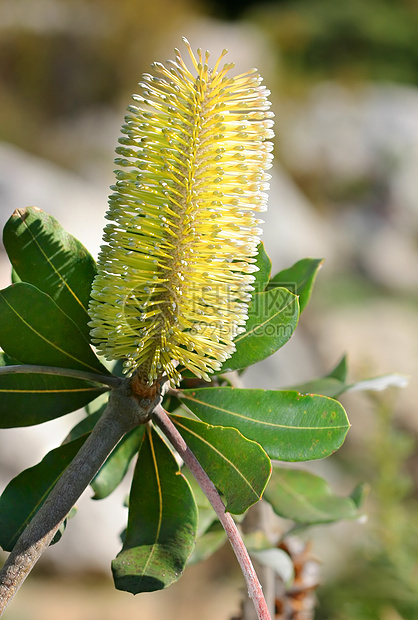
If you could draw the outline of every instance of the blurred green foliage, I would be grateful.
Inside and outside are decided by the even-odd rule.
[[[371,484],[371,498],[366,510],[369,514],[369,521],[364,527],[364,535],[353,542],[352,550],[342,559],[338,580],[329,583],[319,590],[319,604],[315,620],[416,620],[418,616],[418,505],[413,477],[415,439],[411,434],[397,427],[393,419],[393,406],[386,391],[385,396],[370,395],[376,411],[375,429],[373,434],[364,437],[364,446],[358,446],[358,453],[362,455],[355,463],[356,475],[360,475]],[[354,456],[351,450],[347,455],[347,468],[353,469]]]
[[[193,14],[194,0],[154,0],[150,2],[143,0],[54,0],[45,3],[38,0],[0,0],[0,90],[2,94],[2,109],[0,113],[0,139],[20,145],[28,150],[42,153],[42,141],[54,123],[101,107],[114,106],[126,101],[134,90],[137,80],[155,58],[155,49],[162,44],[169,30],[174,28],[186,14]]]
[[[349,80],[374,80],[395,81],[418,84],[418,47],[416,43],[418,27],[418,3],[407,0],[346,0],[342,3],[331,0],[287,0],[280,2],[254,5],[246,14],[248,18],[256,21],[271,38],[281,56],[285,80],[313,80],[339,78]]]
[[[279,0],[261,3],[253,1],[179,0],[88,0],[0,0],[0,89],[2,93],[2,109],[0,115],[0,139],[17,144],[31,151],[54,158],[44,143],[54,124],[100,108],[116,107],[133,92],[138,77],[156,57],[155,53],[174,32],[181,33],[190,18],[204,14],[219,18],[237,18],[242,16],[258,25],[273,44],[281,61],[283,91],[295,85],[305,87],[317,80],[337,78],[351,80],[392,80],[418,84],[418,47],[415,40],[418,27],[418,4],[409,0],[347,0],[341,3],[330,0]]]

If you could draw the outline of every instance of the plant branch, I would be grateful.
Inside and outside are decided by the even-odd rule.
[[[108,376],[79,370],[37,365],[25,365],[20,365],[0,366],[0,375],[15,374],[42,374],[63,376],[68,377],[72,377],[97,383],[106,385],[111,388],[115,389],[119,387],[123,381],[121,378],[113,376]]]
[[[158,404],[153,411],[152,418],[167,437],[191,471],[214,509],[227,535],[241,568],[248,590],[248,595],[252,600],[259,620],[272,620],[257,576],[246,548],[235,523],[230,514],[226,512],[225,507],[216,488],[194,455],[162,406]]]
[[[0,617],[9,604],[39,558],[49,545],[60,525],[111,452],[125,434],[133,428],[149,419],[154,403],[148,402],[145,410],[132,394],[130,380],[125,380],[119,389],[111,392],[107,408],[89,436],[75,457],[52,490],[43,504],[23,532],[0,572]]]

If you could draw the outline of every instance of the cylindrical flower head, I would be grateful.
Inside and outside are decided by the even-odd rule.
[[[121,157],[114,161],[123,168],[116,171],[116,183],[112,188],[107,217],[111,222],[106,226],[90,306],[92,342],[107,359],[124,359],[127,373],[137,372],[141,382],[151,384],[166,374],[173,384],[178,384],[181,366],[207,381],[235,351],[234,338],[244,330],[251,296],[256,249],[261,231],[255,212],[265,210],[269,176],[266,172],[272,162],[272,122],[267,90],[256,70],[229,78],[230,63],[219,68],[226,49],[211,70],[208,65],[209,53],[194,55],[188,42],[184,39],[197,75],[190,73],[177,49],[175,61],[152,65],[158,77],[145,74],[140,84],[141,94],[133,97],[139,106],[130,106],[117,152]]]

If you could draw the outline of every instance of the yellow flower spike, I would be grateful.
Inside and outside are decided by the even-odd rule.
[[[254,277],[256,249],[261,231],[255,213],[266,209],[269,176],[266,172],[272,161],[272,115],[267,91],[255,69],[232,78],[228,76],[233,64],[220,65],[225,49],[212,70],[208,67],[209,53],[194,55],[188,42],[184,38],[196,75],[191,74],[177,49],[175,61],[153,64],[157,77],[145,74],[140,85],[140,94],[132,96],[137,106],[129,106],[116,161],[119,166],[106,217],[110,222],[105,229],[90,306],[92,340],[99,352],[111,360],[123,359],[127,374],[136,372],[141,383],[152,385],[166,373],[173,385],[179,384],[181,366],[207,381],[235,351],[234,338],[244,330]]]

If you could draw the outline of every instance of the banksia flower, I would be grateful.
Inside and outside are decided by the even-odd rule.
[[[265,210],[269,175],[265,172],[271,165],[272,115],[267,91],[255,69],[232,78],[228,76],[233,64],[220,65],[225,49],[212,70],[208,65],[209,53],[195,55],[185,40],[196,75],[191,74],[177,49],[175,62],[152,65],[158,77],[145,74],[140,85],[140,95],[132,96],[138,106],[130,106],[118,148],[116,179],[106,218],[112,222],[106,226],[90,306],[92,342],[107,359],[124,359],[126,373],[136,372],[143,383],[151,384],[166,374],[173,384],[179,384],[181,366],[207,381],[235,351],[234,338],[244,330],[256,268],[254,264],[261,230],[254,213]]]

